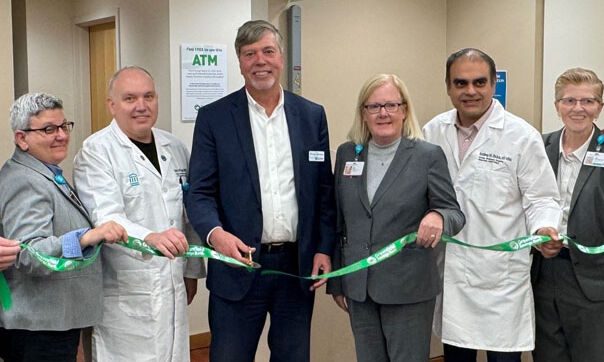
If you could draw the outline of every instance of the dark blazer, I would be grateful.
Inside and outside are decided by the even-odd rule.
[[[388,170],[375,193],[372,203],[368,202],[366,166],[362,175],[358,177],[343,176],[343,170],[347,161],[353,161],[355,156],[355,145],[350,142],[341,145],[337,152],[335,173],[339,245],[334,254],[334,269],[345,266],[370,255],[401,236],[418,230],[421,219],[430,211],[438,211],[444,218],[444,234],[452,235],[457,234],[465,224],[465,218],[458,204],[447,166],[445,155],[440,147],[420,140],[411,140],[403,137]],[[429,300],[437,295],[441,289],[439,274],[437,269],[435,249],[419,247],[414,243],[405,247],[401,253],[379,264],[343,277],[328,280],[328,293],[342,295],[363,303],[368,293],[375,302],[383,304],[406,304]],[[359,156],[359,161],[367,161],[367,146]]]
[[[27,252],[21,251],[14,266],[3,271],[10,286],[14,302],[11,311],[0,311],[0,326],[9,329],[48,330],[65,330],[96,325],[102,318],[102,273],[100,257],[90,267],[68,272],[51,272]],[[6,162],[0,171],[0,235],[27,243],[42,253],[58,257],[62,255],[62,236],[70,231],[82,228],[90,228],[92,224],[85,209],[79,205],[66,189],[54,182],[54,175],[42,162],[17,148],[11,159]]]
[[[245,89],[243,88],[199,110],[194,131],[192,153],[190,161],[190,190],[186,199],[186,208],[190,222],[203,240],[214,227],[218,226],[240,238],[245,244],[256,248],[253,260],[258,260],[263,226],[259,178]],[[310,275],[315,253],[332,254],[335,238],[335,206],[327,124],[324,108],[292,93],[284,91],[284,106],[289,132],[294,170],[294,180],[299,211],[297,234],[299,274]],[[242,299],[259,273],[252,273],[211,260],[208,265],[207,286],[210,291],[223,298],[234,300]],[[309,162],[309,151],[324,151],[324,162]],[[303,281],[301,286],[307,291],[310,282]]]
[[[572,236],[580,243],[587,246],[595,246],[604,243],[604,223],[600,218],[604,204],[604,172],[603,168],[582,165],[572,194],[571,202],[568,219],[567,234]],[[589,255],[581,252],[571,245],[569,250],[574,272],[581,288],[586,297],[592,301],[604,301],[604,255]],[[559,144],[562,130],[544,135],[545,149],[554,172],[557,176],[560,149]],[[538,282],[540,268],[543,257],[540,253],[533,253],[532,283]],[[596,127],[587,151],[595,151],[597,144],[597,138],[600,134],[600,129]]]

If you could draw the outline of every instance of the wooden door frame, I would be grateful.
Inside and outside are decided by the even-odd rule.
[[[73,18],[74,63],[74,113],[79,126],[74,128],[75,135],[80,143],[91,134],[91,109],[90,74],[89,41],[89,34],[88,27],[110,22],[115,22],[116,69],[121,69],[120,20],[120,8],[114,8],[109,10],[96,12],[80,17]],[[71,146],[80,148],[81,144],[75,144]]]

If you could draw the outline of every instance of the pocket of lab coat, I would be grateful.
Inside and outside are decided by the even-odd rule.
[[[485,251],[469,251],[466,253],[465,272],[465,276],[467,284],[472,287],[483,289],[496,289],[506,284],[509,277],[510,265],[510,260],[512,253],[507,252]]]
[[[474,204],[483,211],[500,211],[501,208],[505,206],[508,200],[512,183],[510,179],[509,173],[500,171],[483,169],[476,169],[473,175],[473,181],[472,185],[471,198]]]
[[[156,300],[160,289],[159,269],[140,269],[138,270],[126,270],[118,271],[117,275],[118,289],[118,304],[120,309],[128,316],[140,319],[149,320],[154,320],[158,318],[159,308],[159,304]]]
[[[140,223],[144,218],[146,212],[145,207],[141,207],[144,202],[144,197],[142,180],[143,176],[138,176],[139,184],[135,185],[127,184],[123,186],[123,194],[124,210],[128,216],[128,219],[136,223]],[[128,178],[125,176],[123,177],[124,181],[122,182],[127,182]]]

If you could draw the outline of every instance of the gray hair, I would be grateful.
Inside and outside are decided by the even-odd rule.
[[[121,74],[125,71],[132,70],[136,70],[145,73],[154,83],[154,79],[150,73],[144,68],[140,66],[134,65],[129,65],[131,66],[126,66],[120,69],[113,74],[108,83],[108,94],[110,97],[113,90],[114,84]]]
[[[266,31],[268,31],[274,35],[280,51],[283,54],[283,46],[282,44],[283,40],[281,34],[275,26],[269,22],[262,20],[251,20],[243,24],[238,30],[235,42],[235,46],[237,57],[239,57],[241,48],[246,45],[252,44],[260,40]]]
[[[62,100],[55,96],[44,93],[30,93],[23,95],[13,102],[10,111],[10,121],[13,132],[19,130],[28,129],[31,123],[31,118],[46,110],[63,109],[63,105]]]

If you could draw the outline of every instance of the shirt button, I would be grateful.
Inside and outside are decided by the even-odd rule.
[[[175,222],[173,221],[175,220],[170,220],[169,223],[172,227],[173,226]]]

